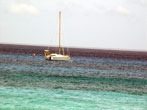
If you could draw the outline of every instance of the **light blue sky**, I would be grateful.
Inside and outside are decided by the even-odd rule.
[[[62,46],[92,48],[108,49],[139,50],[143,50],[147,51],[147,0],[0,0],[0,43],[26,44],[33,45],[58,45],[58,13],[60,9],[62,13]]]

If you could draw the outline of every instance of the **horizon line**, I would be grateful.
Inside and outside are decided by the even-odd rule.
[[[141,50],[135,49],[129,49],[117,48],[119,49],[111,48],[106,48],[92,47],[88,47],[80,46],[82,47],[72,46],[63,46],[63,48],[73,48],[86,49],[93,49],[102,50],[106,50],[119,51],[126,51],[139,52],[147,52],[147,50],[143,50],[139,49]],[[36,46],[49,47],[59,47],[56,45],[52,45],[50,46],[42,44],[37,44],[39,45],[35,44],[27,44],[23,43],[25,44],[19,43],[6,43],[0,42],[0,44],[5,45],[15,45],[28,46]]]

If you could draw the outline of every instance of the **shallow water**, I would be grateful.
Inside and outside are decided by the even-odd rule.
[[[87,58],[72,58],[72,62],[63,62],[47,61],[41,56],[18,55],[0,54],[0,110],[54,110],[52,109],[61,110],[123,110],[146,110],[147,108],[147,61],[135,61],[119,60],[109,59]]]
[[[0,87],[0,98],[1,96],[0,104],[0,108],[4,110],[56,110],[105,110],[132,110],[146,110],[147,108],[146,103],[147,105],[147,96],[145,95],[139,96],[141,95],[131,95],[119,93],[109,92],[92,91],[74,90],[53,89],[30,88],[24,88],[4,87]]]

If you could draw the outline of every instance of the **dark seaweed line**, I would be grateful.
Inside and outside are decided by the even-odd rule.
[[[11,72],[7,71],[3,72],[1,70],[0,75],[0,85],[4,86],[21,87],[35,87],[44,88],[63,89],[82,90],[87,90],[106,91],[121,92],[123,93],[136,94],[140,95],[147,94],[147,80],[143,79],[129,78],[109,77],[99,76],[100,77],[82,76],[81,75],[75,76],[62,75],[52,74],[39,74],[41,73],[23,71],[17,72]]]

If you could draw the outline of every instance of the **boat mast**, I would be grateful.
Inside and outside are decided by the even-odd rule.
[[[61,52],[61,11],[59,11],[59,55]]]

